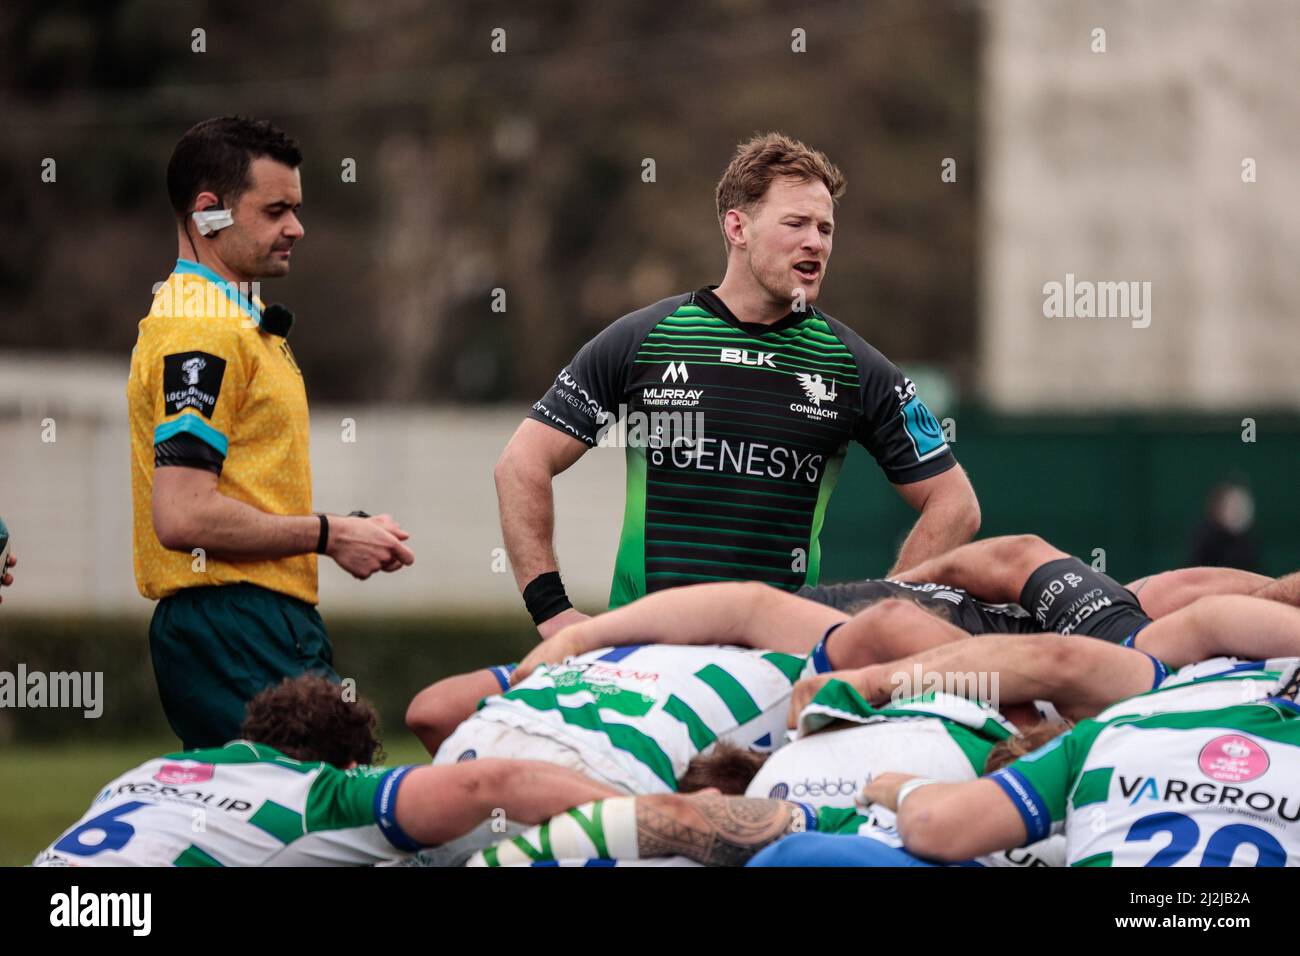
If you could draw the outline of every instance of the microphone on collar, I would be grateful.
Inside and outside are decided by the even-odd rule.
[[[263,310],[261,319],[260,328],[269,333],[283,338],[287,336],[294,322],[294,313],[281,304],[270,304]]]

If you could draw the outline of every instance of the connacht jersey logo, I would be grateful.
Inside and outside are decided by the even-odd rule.
[[[797,378],[809,400],[820,407],[822,401],[834,402],[837,397],[834,379],[831,380],[829,389],[824,382],[822,375],[818,374],[797,373]]]

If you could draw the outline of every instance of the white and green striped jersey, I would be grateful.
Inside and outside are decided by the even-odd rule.
[[[1068,862],[1073,866],[1300,866],[1300,707],[1290,700],[1272,698],[1210,710],[1157,713],[1102,722],[1084,720],[1070,732],[991,775],[1019,810],[1031,842],[1051,832],[1065,832]]]
[[[1165,678],[1156,689],[1118,702],[1099,713],[1094,719],[1099,722],[1106,722],[1124,716],[1145,716],[1150,714],[1198,710],[1210,710],[1258,700],[1275,694],[1290,678],[1300,664],[1300,658],[1279,658],[1262,661],[1241,661],[1235,658],[1219,657],[1184,667]]]
[[[881,807],[860,810],[854,800],[874,773],[897,772],[954,782],[972,780],[983,773],[991,747],[1015,733],[1015,728],[994,710],[982,704],[945,693],[932,693],[895,702],[884,708],[874,708],[849,684],[836,680],[824,686],[800,715],[800,735],[768,759],[745,792],[747,797],[788,799],[815,805],[818,832],[864,836],[897,848],[903,845],[894,828],[894,815]],[[1063,864],[1062,840],[1052,839],[1039,846],[981,857],[976,863],[987,866],[1039,866]],[[847,722],[848,726],[825,728],[836,722]]]
[[[775,749],[784,742],[790,692],[805,665],[805,658],[779,653],[720,646],[633,645],[596,650],[537,670],[509,692],[483,699],[471,720],[497,721],[559,741],[579,752],[591,770],[635,793],[673,792],[691,759],[720,740],[758,751]]]
[[[359,767],[345,771],[325,763],[296,761],[269,747],[235,740],[223,747],[175,753],[152,759],[112,781],[99,794],[85,815],[36,858],[33,865],[120,866],[305,866],[373,864],[400,859],[420,848],[398,826],[394,813],[399,785],[411,767]]]
[[[996,743],[1015,734],[1017,729],[990,706],[943,692],[922,694],[873,708],[850,684],[834,679],[826,684],[800,714],[798,738],[770,758],[752,783],[747,795],[804,800],[827,806],[853,806],[853,796],[862,789],[868,773],[893,771],[951,780],[971,779],[982,773],[990,750]],[[847,722],[858,726],[818,733],[835,722]],[[843,768],[835,779],[820,780],[833,767]]]

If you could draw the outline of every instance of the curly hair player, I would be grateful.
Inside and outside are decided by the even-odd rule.
[[[104,786],[86,814],[35,859],[36,866],[332,866],[377,864],[404,860],[420,849],[448,842],[469,832],[499,807],[515,820],[538,823],[566,809],[615,792],[571,771],[534,760],[481,760],[447,767],[403,766],[393,768],[370,766],[378,750],[375,712],[367,702],[344,702],[339,687],[320,677],[305,674],[259,693],[248,705],[240,739],[220,747],[168,754],[145,762]]]

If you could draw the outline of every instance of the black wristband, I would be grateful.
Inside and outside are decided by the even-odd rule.
[[[319,535],[316,550],[316,554],[326,554],[327,550],[329,531],[329,524],[327,516],[323,513],[318,515],[320,523]]]
[[[567,609],[574,607],[565,592],[558,571],[542,573],[535,578],[524,588],[523,596],[527,609],[531,616],[535,625],[539,625]]]

